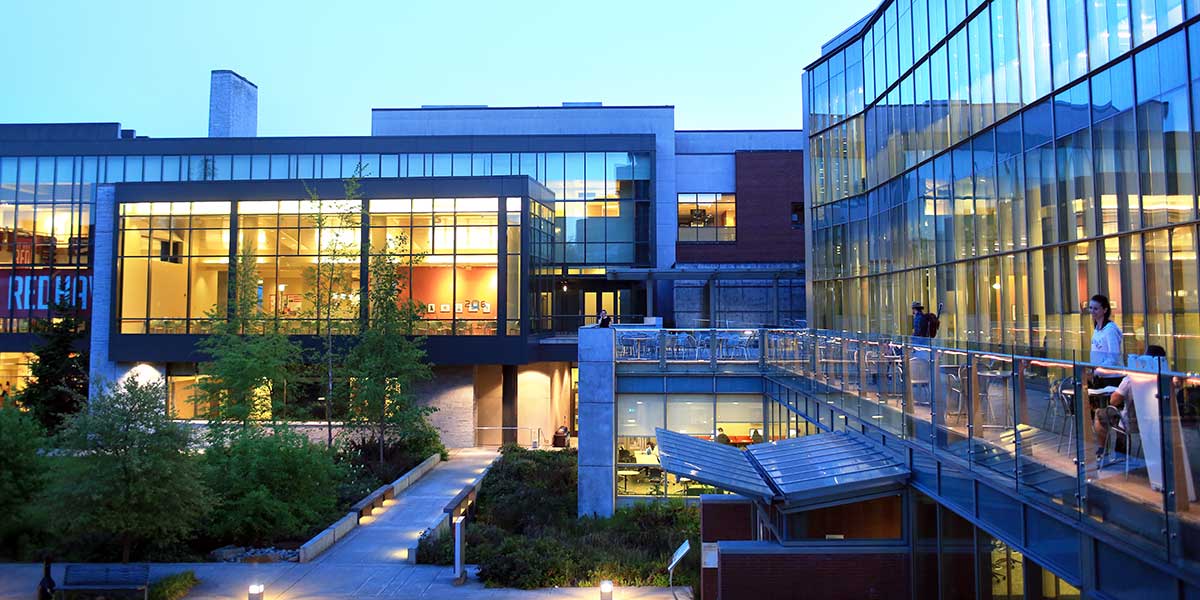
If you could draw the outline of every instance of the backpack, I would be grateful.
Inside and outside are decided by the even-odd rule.
[[[939,313],[930,313],[926,315],[925,324],[927,335],[927,337],[932,338],[936,337],[936,335],[940,327],[940,320],[939,316],[942,306],[940,303],[938,307]]]

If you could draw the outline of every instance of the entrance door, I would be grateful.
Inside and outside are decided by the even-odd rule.
[[[601,309],[605,310],[617,322],[621,321],[618,317],[632,309],[630,290],[616,290],[614,291],[587,291],[583,292],[584,299],[583,306],[584,325],[594,323]]]

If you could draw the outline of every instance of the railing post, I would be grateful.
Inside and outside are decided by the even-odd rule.
[[[711,329],[710,332],[709,346],[710,350],[710,368],[715,371],[717,369],[718,361],[718,352],[719,348],[718,343],[717,329]]]
[[[766,360],[767,350],[767,337],[765,328],[760,328],[758,331],[758,344],[757,344],[759,351],[759,368],[760,372],[765,370],[767,362]]]
[[[666,338],[666,333],[664,329],[659,329],[656,338],[656,351],[658,355],[660,370],[666,371],[666,346],[665,342]]]

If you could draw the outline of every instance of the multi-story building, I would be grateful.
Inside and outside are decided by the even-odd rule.
[[[1200,504],[1195,483],[1200,477],[1200,366],[1195,173],[1200,61],[1200,5],[1183,1],[959,0],[888,0],[828,43],[804,74],[807,195],[801,218],[809,262],[807,328],[718,332],[629,328],[580,330],[581,378],[580,513],[608,514],[623,502],[668,496],[700,497],[704,598],[1185,598],[1200,595]],[[1097,292],[1110,296],[1125,344],[1119,361],[1089,356],[1092,325],[1080,309]],[[913,301],[943,308],[937,338],[909,337]],[[1101,368],[1122,381],[1116,388],[1094,383]],[[1166,348],[1167,359],[1141,355],[1150,344]]]
[[[1200,46],[1196,7],[1185,2],[939,1],[889,2],[827,45],[805,74],[805,107],[810,147],[810,320],[815,327],[908,335],[912,300],[931,308],[943,302],[941,339],[993,348],[1012,348],[1059,357],[1087,357],[1091,327],[1081,308],[1094,293],[1109,295],[1130,353],[1148,344],[1164,345],[1177,369],[1200,367],[1197,285],[1193,98]]]
[[[227,310],[233,264],[248,251],[256,261],[259,306],[301,341],[326,331],[351,334],[364,317],[368,259],[379,251],[420,258],[409,267],[410,295],[425,309],[419,328],[437,376],[422,395],[440,410],[433,418],[451,447],[511,440],[546,443],[558,425],[574,425],[576,330],[604,308],[620,322],[639,322],[652,313],[673,324],[676,280],[667,274],[688,263],[743,262],[744,278],[718,284],[732,291],[741,282],[756,293],[782,291],[776,310],[737,316],[771,324],[803,317],[801,259],[758,258],[746,241],[794,234],[788,211],[803,187],[791,163],[798,162],[804,139],[800,132],[675,132],[673,107],[605,107],[593,102],[546,108],[436,107],[374,110],[370,137],[257,137],[257,87],[232,71],[213,72],[209,138],[145,138],[114,124],[0,125],[0,236],[0,377],[18,390],[35,342],[30,323],[48,316],[54,302],[69,299],[88,315],[92,376],[116,379],[135,369],[167,377],[170,409],[183,418],[204,416],[191,400],[203,357],[196,349],[211,316]],[[353,261],[337,313],[316,320],[314,264]],[[325,418],[316,384],[300,381],[288,391],[289,418]],[[676,152],[677,140],[698,137],[713,140],[702,156]],[[347,206],[341,181],[358,173],[362,198]],[[686,318],[730,320],[717,305],[694,307]],[[717,281],[712,265],[697,264],[692,280]],[[335,221],[348,209],[356,216],[346,223]],[[737,200],[745,172],[746,197]]]

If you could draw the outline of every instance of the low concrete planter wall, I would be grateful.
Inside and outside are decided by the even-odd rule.
[[[385,500],[394,498],[398,494],[409,487],[427,473],[440,462],[440,455],[434,454],[395,481],[380,487],[351,507],[350,512],[302,545],[299,550],[299,563],[310,562],[337,542],[350,534],[359,524],[361,518],[371,516],[375,509],[383,505]],[[411,555],[415,556],[415,547]]]

